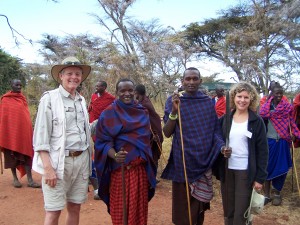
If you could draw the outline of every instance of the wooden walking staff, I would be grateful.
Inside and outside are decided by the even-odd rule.
[[[151,132],[154,138],[154,136],[156,136],[155,141],[156,142],[162,157],[165,164],[166,166],[167,162],[163,154],[161,147],[162,145],[157,134],[156,135],[150,127]]]
[[[292,161],[295,174],[296,182],[299,196],[300,198],[300,190],[298,177],[297,173],[296,162],[294,158],[294,143],[292,139]],[[291,139],[292,137],[291,122],[289,120],[289,128]]]
[[[294,168],[292,165],[292,194],[294,191]],[[294,164],[294,149],[292,146],[292,164]],[[293,99],[292,97],[290,101],[291,105],[293,105]],[[291,134],[291,128],[290,130],[290,136]],[[292,144],[293,146],[293,141]],[[290,125],[289,126],[290,128]]]
[[[231,114],[230,106],[230,102],[229,91],[227,91],[226,94],[226,111],[225,118],[226,138],[225,147],[228,148],[229,146],[229,142],[230,124],[230,112]],[[228,158],[225,158],[225,188],[224,205],[225,205],[224,212],[224,219],[225,225],[229,224],[228,223]]]
[[[185,180],[186,188],[187,199],[188,205],[189,223],[191,225],[192,225],[191,209],[190,206],[190,197],[189,190],[188,179],[186,169],[185,159],[184,150],[184,145],[182,131],[181,115],[180,110],[180,101],[178,104],[178,115],[179,125],[181,141],[182,149],[182,156],[184,171]]]
[[[2,154],[2,150],[0,147],[0,166],[1,174],[3,174],[3,167]]]
[[[127,215],[126,199],[126,195],[125,180],[125,170],[124,161],[121,165],[122,179],[122,190],[123,206],[123,225],[127,225],[128,224]]]

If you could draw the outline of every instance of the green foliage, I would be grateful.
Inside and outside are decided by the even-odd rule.
[[[26,75],[22,69],[22,67],[21,60],[10,55],[6,53],[1,49],[0,50],[0,95],[2,95],[11,89],[10,84],[11,80],[16,79],[20,79],[23,85],[23,87],[26,83]]]

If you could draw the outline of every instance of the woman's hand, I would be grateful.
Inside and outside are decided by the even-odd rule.
[[[221,149],[221,153],[223,154],[225,158],[230,158],[232,152],[232,148],[230,147],[225,147],[224,145]]]
[[[262,189],[263,185],[255,181],[253,185],[253,188],[258,192],[260,192]]]

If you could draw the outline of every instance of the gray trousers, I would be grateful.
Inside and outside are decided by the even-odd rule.
[[[244,217],[245,212],[249,206],[251,198],[252,188],[248,184],[248,175],[247,170],[236,170],[228,169],[227,178],[224,183],[221,181],[221,187],[223,207],[224,211],[225,223],[227,225],[245,225],[246,221]],[[225,215],[226,210],[227,208],[227,215]],[[226,189],[226,184],[227,186],[227,192]]]

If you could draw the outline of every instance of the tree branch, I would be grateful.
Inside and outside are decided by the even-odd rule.
[[[27,41],[31,44],[32,44],[32,40],[31,39],[27,39],[25,36],[20,33],[15,29],[12,27],[7,16],[3,14],[0,14],[0,16],[5,18],[8,25],[11,31],[13,39],[14,39],[16,45],[19,46],[20,42],[18,40],[17,34],[18,35],[23,38],[23,39]]]

